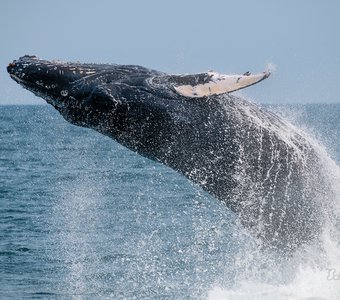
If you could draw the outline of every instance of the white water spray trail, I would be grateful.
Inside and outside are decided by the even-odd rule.
[[[52,217],[52,225],[55,235],[56,246],[59,250],[57,259],[64,262],[62,264],[68,267],[63,270],[65,278],[62,286],[57,286],[58,293],[66,295],[73,295],[73,297],[81,297],[92,293],[96,284],[93,271],[98,269],[98,260],[96,248],[96,240],[98,228],[100,226],[97,212],[100,198],[100,192],[94,183],[84,178],[77,178],[68,182],[61,186],[59,202],[55,205]]]

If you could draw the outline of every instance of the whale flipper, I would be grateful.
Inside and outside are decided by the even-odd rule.
[[[247,72],[242,75],[227,75],[221,74],[214,72],[210,72],[197,74],[187,75],[174,75],[168,78],[169,82],[178,94],[187,97],[196,98],[201,97],[221,94],[233,92],[255,84],[269,77],[271,72],[266,71],[265,72],[256,74],[252,74]]]

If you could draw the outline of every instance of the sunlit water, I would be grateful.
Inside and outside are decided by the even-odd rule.
[[[291,258],[282,259],[273,253],[264,253],[258,250],[247,232],[239,226],[233,214],[215,199],[172,170],[135,154],[96,132],[70,125],[48,106],[0,106],[0,298],[33,298],[37,299],[58,298],[90,299],[99,298],[226,299],[340,299],[340,231],[335,223],[325,228],[322,240],[318,245],[309,246],[299,251]],[[279,106],[273,108],[322,142],[325,168],[334,186],[338,185],[339,170],[335,162],[340,163],[340,105]]]

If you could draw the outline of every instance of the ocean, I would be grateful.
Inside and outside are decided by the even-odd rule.
[[[74,126],[66,122],[51,106],[0,106],[0,299],[340,299],[340,226],[326,230],[319,246],[304,249],[289,258],[282,259],[271,253],[262,253],[256,249],[251,237],[238,223],[233,213],[211,196],[171,169],[133,153],[111,139],[92,130]],[[289,120],[319,142],[324,150],[327,172],[333,176],[335,185],[340,184],[340,104],[275,105],[267,107]]]

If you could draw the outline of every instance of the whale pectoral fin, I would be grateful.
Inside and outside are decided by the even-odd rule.
[[[233,92],[255,84],[271,76],[269,71],[257,74],[251,74],[247,72],[242,75],[225,75],[212,72],[204,73],[200,74],[177,76],[169,76],[169,82],[178,94],[187,97],[195,98],[221,94]]]

